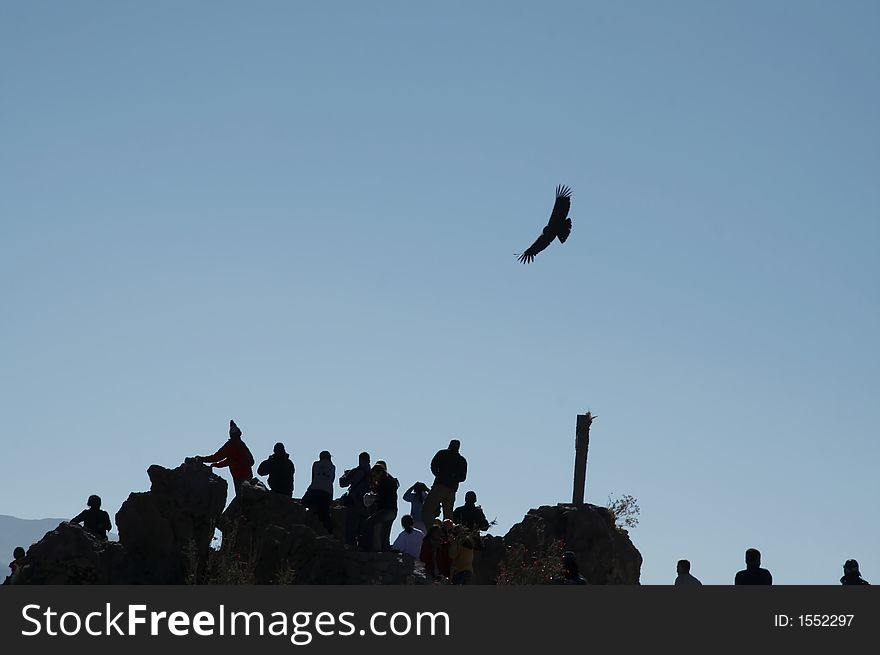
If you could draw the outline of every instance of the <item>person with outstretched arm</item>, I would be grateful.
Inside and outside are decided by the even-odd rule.
[[[221,448],[213,454],[208,456],[198,456],[197,458],[200,462],[211,464],[213,468],[229,467],[232,478],[236,496],[239,494],[242,482],[253,479],[252,467],[254,463],[254,459],[245,442],[241,439],[242,433],[234,421],[230,419],[229,438]]]

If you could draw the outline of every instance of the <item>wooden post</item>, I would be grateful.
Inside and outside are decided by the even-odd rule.
[[[584,505],[585,491],[586,470],[589,442],[589,433],[591,424],[595,417],[589,411],[583,415],[577,415],[576,430],[576,450],[575,459],[574,482],[572,504],[577,505]]]

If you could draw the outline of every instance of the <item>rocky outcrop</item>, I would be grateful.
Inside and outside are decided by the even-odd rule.
[[[203,566],[226,501],[227,483],[208,468],[194,459],[186,459],[183,464],[172,470],[156,465],[150,466],[147,472],[151,482],[150,492],[130,494],[115,517],[121,544],[143,578],[154,584],[182,584],[193,559]]]
[[[343,546],[345,508],[337,503],[332,510],[334,527],[332,535],[297,500],[268,491],[262,484],[243,483],[240,494],[224,512],[228,484],[196,460],[190,458],[173,470],[154,465],[148,469],[151,491],[131,494],[115,516],[120,542],[99,540],[81,527],[64,522],[28,549],[25,568],[16,582],[26,584],[180,584],[186,582],[316,584],[425,584],[424,568],[409,556],[396,553],[363,553]],[[533,555],[545,554],[552,543],[575,552],[582,574],[592,584],[638,584],[642,558],[625,531],[617,529],[608,509],[591,505],[559,505],[534,508],[503,537],[487,535],[482,540],[482,549],[475,554],[475,584],[494,584],[510,549],[521,545]],[[223,532],[223,545],[217,550],[211,548],[216,527]]]
[[[506,550],[512,546],[521,545],[534,555],[543,555],[554,542],[563,550],[569,550],[575,553],[581,573],[590,584],[639,584],[642,557],[631,541],[627,532],[616,527],[613,517],[607,508],[587,504],[581,505],[562,505],[544,506],[529,511],[521,522],[513,526],[501,541],[489,541],[484,548],[482,571],[475,571],[478,582],[490,583],[496,578]]]
[[[27,564],[17,580],[17,584],[57,584],[66,585],[89,584],[113,584],[123,582],[134,582],[136,577],[123,548],[119,543],[99,539],[80,526],[62,521],[56,529],[49,532],[39,541],[29,547],[27,554]]]

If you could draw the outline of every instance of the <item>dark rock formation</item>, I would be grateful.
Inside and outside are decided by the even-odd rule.
[[[531,554],[542,555],[555,540],[565,549],[575,552],[581,573],[590,584],[639,584],[642,557],[631,541],[627,532],[616,528],[613,517],[607,508],[586,504],[543,506],[529,511],[521,522],[513,526],[501,541],[497,538],[484,539],[484,549],[479,570],[475,567],[476,582],[490,585],[496,577],[506,549],[516,545],[523,545]]]
[[[115,517],[121,544],[144,578],[154,584],[178,584],[184,582],[188,565],[195,558],[202,567],[225,504],[227,488],[225,480],[213,474],[210,468],[189,457],[183,464],[172,470],[156,465],[150,466],[147,472],[152,484],[150,492],[130,494]]]
[[[80,526],[62,521],[56,529],[47,533],[43,538],[28,549],[25,566],[17,584],[111,584],[134,581],[134,573],[131,569],[123,547],[118,543],[99,539]]]

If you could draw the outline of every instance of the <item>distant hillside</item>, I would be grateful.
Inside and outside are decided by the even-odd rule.
[[[6,515],[0,515],[0,583],[8,572],[6,567],[13,558],[13,549],[17,546],[22,546],[27,550],[31,544],[37,542],[48,532],[54,530],[63,519],[59,518],[35,519],[23,519]],[[117,539],[116,535],[111,533],[107,536],[112,540]]]

